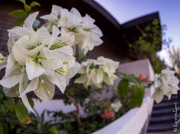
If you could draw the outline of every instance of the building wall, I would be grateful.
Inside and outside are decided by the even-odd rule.
[[[17,2],[13,2],[0,2],[0,40],[0,53],[5,54],[3,55],[8,55],[7,46],[8,34],[7,29],[9,29],[12,27],[13,23],[19,20],[7,14],[11,12],[12,11],[18,9],[23,9],[23,7],[22,3],[15,1]],[[119,47],[123,44],[118,44],[110,40],[104,36],[102,38],[104,43],[101,45],[95,48],[87,54],[88,58],[97,58],[98,56],[102,56],[113,59],[114,60],[123,62],[124,60],[125,62],[125,56],[122,56],[125,54],[122,54],[123,50]],[[35,10],[36,11],[38,10],[40,12],[39,16],[46,14],[49,14],[51,10],[51,6],[49,6],[41,4],[41,7],[36,7]],[[101,29],[102,31],[103,33],[103,29]]]

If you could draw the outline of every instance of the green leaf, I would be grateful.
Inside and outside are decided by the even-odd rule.
[[[132,95],[130,99],[130,104],[129,104],[131,108],[138,107],[140,107],[143,101],[144,93],[144,87],[141,85],[137,85],[139,86],[132,86],[132,88],[134,88]]]
[[[3,127],[0,121],[0,134],[1,134],[5,133],[3,131]]]
[[[24,8],[27,14],[31,9],[31,7],[29,5],[25,4],[24,3]]]
[[[12,120],[10,123],[10,128],[13,129],[15,128],[15,124]]]
[[[0,103],[2,103],[3,97],[2,93],[1,95],[0,93]]]
[[[5,95],[3,89],[2,85],[1,87],[0,85],[0,94]]]
[[[132,74],[130,75],[128,75],[124,77],[126,79],[130,82],[132,82],[136,84],[140,84],[141,83],[140,79]]]
[[[129,84],[128,80],[124,79],[122,79],[119,83],[118,88],[118,92],[121,102],[123,100],[125,95],[127,94],[129,86]]]
[[[4,116],[5,114],[5,106],[2,104],[0,104],[0,115]]]
[[[40,4],[34,1],[30,3],[30,6],[31,8],[37,6],[42,6]]]
[[[20,21],[15,22],[12,27],[18,26],[22,26],[24,22],[24,20],[18,20]]]
[[[17,128],[16,131],[17,134],[19,134],[21,132],[21,128]]]
[[[22,124],[28,124],[32,122],[29,116],[27,108],[25,107],[23,103],[18,103],[20,104],[16,104],[15,107],[15,112],[18,119]]]
[[[27,15],[25,11],[23,10],[15,10],[11,12],[8,14],[14,17],[22,18],[26,18]]]
[[[82,48],[81,50],[81,46],[80,48],[78,44],[77,46],[77,51],[79,52],[77,52],[79,60],[83,59],[84,60],[85,60],[84,51]]]
[[[57,134],[69,134],[65,131],[63,130],[61,130],[57,132],[59,133]]]
[[[9,134],[9,130],[8,123],[4,123],[2,124],[3,130],[3,134]]]
[[[23,3],[24,5],[26,2],[26,0],[17,0]]]
[[[15,105],[12,99],[10,98],[11,99],[3,100],[5,106],[9,111],[13,112],[14,110],[14,105]]]
[[[31,107],[34,108],[34,101],[31,99],[33,98],[27,97]]]
[[[49,134],[58,134],[58,130],[54,128],[50,128],[49,130]]]

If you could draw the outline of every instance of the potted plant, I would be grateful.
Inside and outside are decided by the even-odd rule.
[[[36,18],[39,12],[29,13],[34,6],[39,6],[39,3],[33,2],[27,5],[25,0],[20,0],[24,5],[24,10],[15,10],[10,13],[12,16],[25,18],[25,20],[18,22],[14,28],[8,30],[9,34],[9,39],[7,44],[9,49],[9,56],[0,55],[1,68],[6,68],[5,75],[0,82],[3,88],[0,98],[0,111],[1,115],[0,120],[0,133],[13,133],[15,129],[17,133],[45,133],[45,132],[54,134],[63,133],[77,133],[81,134],[90,133],[105,126],[118,118],[128,111],[127,116],[130,120],[128,126],[124,121],[125,115],[119,120],[124,125],[121,133],[125,131],[141,113],[145,113],[138,128],[135,132],[139,132],[149,113],[147,106],[153,104],[151,99],[144,96],[145,88],[150,85],[143,85],[143,80],[148,79],[141,76],[139,78],[133,74],[128,74],[117,71],[120,63],[101,56],[96,59],[86,59],[86,53],[102,43],[101,37],[103,32],[94,24],[94,19],[87,15],[82,17],[78,10],[73,8],[69,11],[53,4],[52,13],[39,17],[46,20],[44,25],[40,27]],[[30,92],[34,93],[39,101],[49,101],[53,98],[55,91],[55,84],[64,95],[63,100],[65,104],[74,104],[75,110],[68,113],[49,111],[47,113],[53,120],[49,122],[44,122],[44,118],[39,118],[39,115],[28,114],[28,110],[34,112],[32,99],[27,97]],[[155,80],[156,91],[153,96],[157,102],[161,101],[164,94],[168,96],[177,92],[177,81],[173,71],[167,69],[162,71],[162,75],[156,75]],[[119,78],[117,90],[108,89],[108,85],[114,85],[117,78]],[[109,91],[113,95],[105,97],[104,91]],[[9,113],[15,118],[13,124],[9,121],[11,117]],[[84,111],[84,117],[81,116],[81,111]],[[19,126],[22,128],[17,127],[18,124],[26,124]],[[168,84],[164,84],[163,81],[168,82]],[[39,121],[35,120],[37,115]],[[98,95],[102,90],[102,95]],[[153,76],[152,71],[149,75]],[[169,91],[166,89],[172,87]],[[38,131],[34,131],[36,127]],[[169,77],[172,79],[165,79]],[[42,117],[45,116],[43,112]],[[139,109],[134,107],[140,107]],[[136,109],[130,110],[132,108]]]

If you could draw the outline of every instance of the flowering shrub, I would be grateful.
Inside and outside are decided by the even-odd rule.
[[[36,25],[38,12],[36,12],[29,14],[32,7],[40,5],[36,2],[33,2],[29,5],[26,4],[25,0],[20,0],[24,5],[25,11],[21,10],[16,10],[10,13],[11,15],[16,17],[23,16],[25,19],[20,25],[8,30],[9,38],[7,44],[9,51],[9,55],[7,56],[0,55],[0,69],[5,68],[5,74],[0,83],[3,87],[3,92],[0,96],[0,113],[3,113],[3,121],[6,117],[6,122],[10,123],[9,117],[5,111],[10,111],[14,118],[16,117],[23,124],[30,124],[34,121],[30,119],[28,111],[34,112],[32,99],[28,97],[28,93],[33,92],[40,101],[50,101],[53,97],[55,93],[55,87],[56,85],[65,96],[64,101],[67,104],[72,103],[76,106],[76,111],[65,115],[62,113],[54,113],[54,115],[61,115],[61,122],[58,122],[58,128],[64,129],[71,133],[73,131],[91,133],[86,129],[87,125],[93,131],[97,128],[104,127],[100,124],[95,124],[98,126],[93,126],[95,115],[98,120],[101,116],[101,121],[103,125],[106,125],[121,115],[131,108],[140,107],[142,103],[144,95],[144,86],[141,82],[147,82],[148,76],[144,79],[141,74],[139,78],[132,74],[125,74],[118,71],[119,62],[117,62],[102,56],[98,57],[97,60],[91,59],[86,60],[85,56],[87,52],[92,50],[96,46],[101,45],[103,41],[99,38],[103,35],[100,29],[93,23],[96,21],[87,14],[83,18],[77,9],[73,8],[69,11],[53,4],[51,13],[40,17],[42,19],[46,20],[45,24],[39,28],[37,24]],[[170,98],[172,94],[177,94],[179,80],[174,75],[174,71],[165,69],[161,74],[155,76],[155,83],[156,91],[153,96],[157,102],[161,101],[164,95],[166,95]],[[100,92],[103,87],[107,85],[114,85],[114,81],[118,78],[121,78],[114,96],[108,100],[108,105],[104,107],[105,100],[96,99],[93,93],[96,92]],[[83,123],[80,114],[80,105],[84,108],[86,113],[88,113],[87,118],[93,120],[92,124],[88,122]],[[58,133],[58,129],[53,128],[46,130],[50,133]],[[74,128],[67,127],[76,120],[77,121]],[[0,121],[0,131],[3,130],[4,123]],[[25,131],[26,126],[23,126],[23,131]],[[85,57],[80,59],[78,56]],[[76,58],[79,58],[79,59],[77,63]],[[14,127],[9,129],[14,129]]]

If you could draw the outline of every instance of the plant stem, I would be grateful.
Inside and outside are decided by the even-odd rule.
[[[66,97],[70,99],[72,103],[76,106],[76,119],[78,123],[78,124],[80,127],[82,123],[81,122],[80,117],[80,113],[79,104],[74,100],[76,99],[73,99],[67,92],[63,93],[67,96]]]

